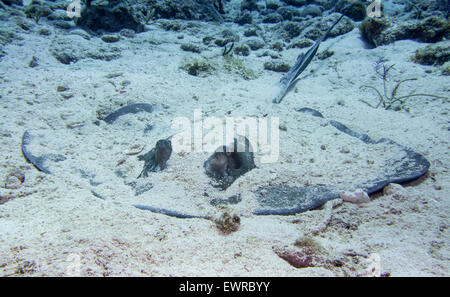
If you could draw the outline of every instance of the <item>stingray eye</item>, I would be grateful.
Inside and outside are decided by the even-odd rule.
[[[227,165],[228,161],[226,155],[222,154],[217,154],[214,158],[209,164],[211,173],[212,173],[215,175],[223,176],[227,168]]]
[[[241,167],[242,163],[242,162],[238,153],[234,152],[232,152],[228,157],[228,162],[229,166],[233,169],[239,169]]]

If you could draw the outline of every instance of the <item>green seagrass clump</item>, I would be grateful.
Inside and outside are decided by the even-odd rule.
[[[245,66],[242,59],[236,57],[231,55],[226,55],[222,57],[224,61],[223,66],[224,69],[230,72],[238,74],[244,78],[245,80],[249,80],[257,78],[255,71]]]
[[[405,79],[399,81],[392,87],[389,86],[390,78],[390,72],[394,67],[394,65],[386,65],[384,60],[381,57],[376,63],[374,68],[378,77],[383,81],[383,87],[382,91],[373,86],[367,85],[360,86],[363,88],[369,88],[375,91],[379,98],[378,104],[374,105],[364,100],[359,100],[374,108],[382,107],[387,110],[394,110],[398,111],[404,109],[405,109],[405,105],[408,99],[412,97],[429,97],[439,99],[448,99],[447,97],[439,96],[433,94],[421,93],[417,94],[415,93],[411,93],[407,95],[399,95],[398,92],[400,87],[404,82],[417,80],[417,78],[413,78]]]
[[[205,60],[194,59],[187,62],[180,66],[180,68],[184,70],[189,74],[193,76],[196,76],[205,77],[211,74],[215,69],[216,68]]]

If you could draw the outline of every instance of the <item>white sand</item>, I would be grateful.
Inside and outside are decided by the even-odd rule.
[[[198,28],[203,34],[185,32],[182,40],[176,39],[180,33],[163,31],[156,25],[149,26],[149,31],[111,45],[121,48],[122,57],[108,62],[85,58],[70,66],[62,64],[49,54],[55,37],[64,33],[51,27],[52,36],[46,37],[31,33],[5,48],[8,54],[0,63],[1,107],[1,159],[0,180],[3,184],[10,172],[19,171],[25,175],[25,182],[17,189],[0,188],[0,196],[12,198],[0,206],[0,275],[63,276],[79,256],[81,276],[122,275],[181,276],[303,276],[362,275],[369,264],[363,260],[373,253],[380,256],[382,273],[394,276],[449,276],[449,179],[448,102],[417,97],[408,102],[409,112],[374,109],[359,100],[376,101],[376,94],[359,86],[370,84],[381,88],[381,81],[374,76],[373,63],[383,56],[395,65],[396,80],[417,77],[417,81],[405,83],[403,92],[413,91],[448,96],[450,81],[438,68],[422,66],[409,61],[415,50],[425,45],[412,41],[404,41],[370,50],[364,48],[357,29],[345,35],[328,40],[321,45],[321,51],[329,47],[336,53],[324,61],[314,60],[305,73],[314,72],[298,82],[295,92],[289,93],[280,105],[271,104],[267,89],[281,78],[281,74],[261,70],[269,57],[257,58],[254,52],[243,60],[260,75],[257,79],[246,81],[241,76],[221,69],[221,49],[212,47],[201,53],[218,67],[212,76],[192,77],[178,67],[186,60],[199,55],[182,51],[179,44],[191,41],[201,43],[202,36],[219,31],[219,27],[203,24]],[[240,191],[247,193],[265,179],[274,181],[290,175],[297,183],[332,183],[341,176],[354,180],[371,175],[362,163],[375,152],[368,152],[355,140],[333,138],[330,127],[321,127],[319,120],[294,111],[302,107],[316,108],[327,118],[337,120],[360,132],[369,134],[374,139],[389,138],[424,155],[431,163],[429,176],[420,183],[407,187],[392,195],[379,195],[367,204],[357,205],[348,203],[290,216],[255,216],[251,214],[252,205],[244,202],[233,210],[242,215],[239,231],[226,235],[221,234],[212,221],[201,219],[179,219],[137,209],[129,205],[136,202],[133,192],[112,173],[119,168],[133,178],[141,172],[143,163],[128,154],[135,145],[144,146],[143,152],[149,151],[157,140],[174,134],[169,125],[174,117],[184,116],[192,119],[194,109],[201,109],[205,117],[277,116],[288,131],[280,131],[280,162],[262,166],[237,180],[224,194],[208,187],[209,193],[223,198]],[[148,177],[155,187],[140,199],[172,199],[178,207],[194,205],[207,213],[223,211],[212,208],[201,196],[209,184],[202,165],[210,153],[174,154],[166,171]],[[92,196],[88,179],[80,178],[75,169],[59,168],[51,175],[39,172],[23,158],[20,147],[24,130],[52,130],[68,134],[56,140],[66,154],[99,175],[103,184],[99,187],[109,199],[105,201]],[[274,247],[291,246],[300,236],[311,236],[325,248],[333,259],[343,259],[346,265],[343,269],[324,267],[296,269],[275,254]],[[156,106],[152,114],[141,113],[121,119],[113,125],[97,127],[93,123],[99,110],[107,114],[129,103],[150,103]],[[348,156],[358,166],[341,168],[342,161],[318,150],[321,139],[332,152],[344,148],[351,150]],[[293,63],[300,51],[292,49],[282,52],[284,61]],[[74,97],[65,100],[56,89],[63,84]],[[313,168],[305,161],[312,158],[330,166]],[[32,55],[39,59],[39,67],[27,67]],[[153,123],[154,129],[144,136],[143,131],[147,123]],[[122,76],[110,79],[104,76],[121,71]],[[80,36],[68,35],[75,42],[86,42]],[[91,38],[92,43],[105,45],[99,38]],[[126,80],[130,82],[121,92],[120,83]],[[325,219],[326,229],[320,229]]]

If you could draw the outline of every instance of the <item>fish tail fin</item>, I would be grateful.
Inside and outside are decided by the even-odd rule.
[[[341,14],[341,15],[335,23],[327,30],[323,36],[322,35],[321,41],[324,41],[328,36],[328,35],[331,31],[341,20],[344,16],[344,14]]]

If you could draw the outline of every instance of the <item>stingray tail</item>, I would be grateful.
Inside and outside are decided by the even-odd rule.
[[[280,90],[277,95],[273,100],[273,103],[280,103],[286,94],[293,86],[297,78],[306,68],[312,60],[318,50],[320,43],[324,41],[328,36],[330,32],[340,21],[344,17],[343,13],[338,19],[325,33],[307,52],[307,53],[298,57],[296,62],[287,73],[283,76],[278,84],[280,88]]]

